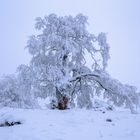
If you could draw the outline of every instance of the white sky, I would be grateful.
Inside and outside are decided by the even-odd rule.
[[[27,51],[28,50],[24,50],[28,36],[32,35],[35,31],[34,28],[35,18],[39,16],[43,17],[43,16],[51,13],[55,13],[59,15],[75,15],[79,13],[83,13],[89,17],[89,28],[91,33],[97,34],[100,32],[108,33],[108,42],[111,48],[110,51],[111,58],[109,61],[108,70],[112,77],[119,79],[121,82],[130,84],[135,85],[140,89],[140,78],[139,74],[140,70],[140,17],[140,0],[0,0],[0,77],[4,74],[10,74],[16,72],[16,67],[20,64],[26,64],[30,62],[30,57]]]

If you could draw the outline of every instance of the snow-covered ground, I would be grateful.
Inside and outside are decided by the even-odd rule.
[[[4,108],[0,109],[0,122],[4,122],[5,120],[10,121],[12,120],[17,121],[21,120],[22,124],[20,125],[16,125],[8,127],[0,127],[0,140],[140,140],[140,114],[131,114],[129,110],[113,111],[108,111],[104,113],[99,111],[80,109],[74,109],[62,111],[58,110],[41,110],[37,109],[35,110]],[[111,118],[112,122],[105,121]]]

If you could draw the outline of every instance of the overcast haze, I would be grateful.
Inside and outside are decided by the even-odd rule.
[[[79,13],[83,13],[89,17],[89,31],[97,35],[100,32],[108,33],[108,42],[111,48],[110,51],[111,58],[109,62],[107,70],[111,75],[113,77],[120,80],[121,82],[131,84],[136,86],[140,89],[140,78],[139,74],[140,70],[140,17],[140,0],[0,0],[0,63],[0,77],[4,74],[10,74],[16,72],[16,67],[20,64],[28,64],[30,60],[30,56],[25,48],[28,37],[29,36],[35,33],[34,25],[35,21],[33,20],[40,15],[42,17],[51,13],[55,13],[58,15],[75,15]]]

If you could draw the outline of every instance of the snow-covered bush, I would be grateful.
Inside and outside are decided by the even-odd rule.
[[[16,107],[20,107],[22,103],[22,101],[21,96],[17,93],[18,89],[18,85],[16,77],[14,75],[11,75],[7,76],[3,77],[3,78],[0,82],[0,106],[5,106]]]
[[[33,99],[33,94],[31,92],[31,82],[30,75],[27,70],[29,69],[28,66],[22,65],[20,66],[19,66],[17,75],[12,75],[4,76],[0,81],[0,107],[7,106],[11,107],[24,108],[32,108],[37,107],[37,105],[34,98]]]
[[[0,118],[0,127],[10,126],[17,125],[24,123],[24,120],[18,117],[17,116],[17,111],[14,115],[13,112],[13,110],[10,110],[10,108],[3,108],[5,109],[1,109]]]

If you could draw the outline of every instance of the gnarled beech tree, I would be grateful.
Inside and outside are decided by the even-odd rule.
[[[107,42],[106,34],[101,32],[97,36],[88,32],[87,27],[87,17],[81,14],[74,17],[70,16],[58,16],[54,14],[47,15],[43,18],[37,17],[35,27],[38,31],[39,29],[38,35],[32,35],[29,39],[27,44],[27,48],[32,56],[31,65],[34,75],[34,79],[33,86],[34,90],[38,96],[45,97],[50,96],[54,97],[57,101],[57,105],[65,101],[62,100],[64,96],[69,98],[69,104],[72,106],[76,105],[79,107],[85,107],[90,108],[94,106],[92,101],[94,95],[98,95],[102,94],[106,98],[111,101],[116,105],[120,106],[125,105],[130,108],[133,113],[134,107],[139,104],[139,93],[136,92],[136,88],[132,86],[121,84],[118,80],[112,79],[106,71],[107,64],[109,57],[109,46]],[[87,67],[87,62],[86,55],[89,55],[91,58],[91,67]]]

